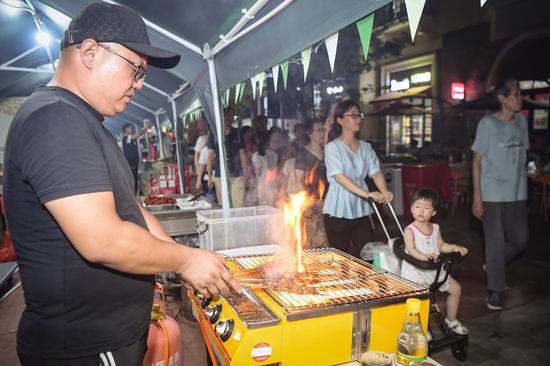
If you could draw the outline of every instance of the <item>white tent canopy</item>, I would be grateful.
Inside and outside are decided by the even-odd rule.
[[[120,116],[119,120],[137,120],[166,113],[175,123],[177,116],[191,108],[198,99],[209,122],[219,141],[223,141],[222,120],[220,102],[220,92],[269,68],[380,8],[392,0],[346,0],[338,1],[316,0],[202,0],[170,1],[123,0],[115,2],[135,9],[145,18],[152,44],[178,52],[182,55],[182,60],[176,68],[167,71],[156,70],[149,73],[146,88],[139,92],[146,95]],[[62,14],[72,18],[93,0],[27,0],[42,17],[50,20],[54,29],[57,25],[59,39],[66,24],[60,25],[53,14]],[[224,208],[231,206],[227,185],[225,159],[220,159],[222,182],[222,204]],[[0,42],[5,50],[14,47],[13,39],[0,36]],[[223,143],[219,143],[219,156],[225,156]],[[59,52],[55,46],[50,46],[53,57]],[[10,93],[0,84],[0,95]],[[35,81],[38,85],[48,79],[43,76]],[[10,60],[13,56],[0,58],[0,64]],[[39,65],[48,64],[48,59],[43,57],[42,62],[34,63]],[[0,18],[2,24],[7,20]]]

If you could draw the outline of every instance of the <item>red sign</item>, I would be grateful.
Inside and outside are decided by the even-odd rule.
[[[450,92],[452,101],[453,100],[464,100],[465,98],[465,84],[460,82],[452,82],[451,84],[451,88]]]

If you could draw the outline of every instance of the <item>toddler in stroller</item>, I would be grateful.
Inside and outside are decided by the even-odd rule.
[[[438,197],[436,192],[430,189],[420,189],[411,196],[411,211],[414,221],[404,229],[404,241],[407,254],[420,261],[429,262],[435,262],[441,253],[459,253],[462,257],[468,253],[468,249],[462,246],[447,243],[443,241],[438,225],[429,221],[435,215],[438,202]],[[460,323],[457,317],[461,293],[461,286],[454,278],[447,274],[445,268],[435,269],[424,269],[404,260],[401,267],[401,276],[407,279],[431,288],[436,283],[439,291],[447,293],[445,322],[448,328],[458,335],[465,335],[469,332],[466,327]]]

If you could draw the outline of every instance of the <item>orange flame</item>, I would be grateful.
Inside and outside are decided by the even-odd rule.
[[[312,168],[310,168],[304,178],[304,185],[307,186],[312,187],[312,190],[317,189],[317,199],[322,199],[324,192],[325,188],[325,184],[322,179],[317,176],[317,171],[319,167],[319,163],[317,161]],[[317,185],[317,187],[314,186]]]
[[[302,261],[302,250],[307,240],[305,226],[302,222],[302,216],[304,209],[310,206],[314,202],[314,198],[308,195],[306,191],[301,191],[290,196],[290,201],[283,203],[283,211],[284,221],[287,226],[291,228],[293,235],[291,235],[293,243],[296,249],[297,265],[297,269],[298,273],[304,273],[304,267]]]

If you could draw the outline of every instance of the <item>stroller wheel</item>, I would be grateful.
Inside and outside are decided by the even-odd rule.
[[[461,344],[455,344],[457,345],[452,345],[452,353],[455,358],[460,361],[465,361],[467,358],[467,348],[465,345]]]

